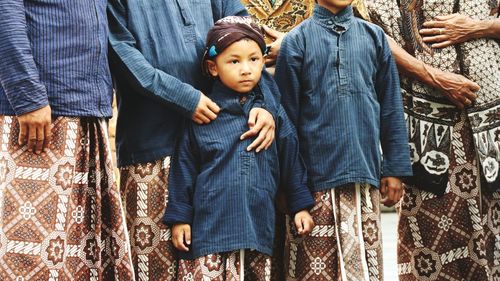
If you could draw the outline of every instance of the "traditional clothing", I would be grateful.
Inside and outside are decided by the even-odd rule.
[[[379,196],[374,195],[382,177],[401,177],[412,175],[397,70],[383,31],[374,25],[354,17],[353,10],[350,6],[336,14],[317,4],[312,17],[287,34],[282,44],[276,70],[276,79],[282,95],[282,103],[298,130],[300,147],[308,172],[308,184],[315,193],[316,203],[312,213],[317,225],[311,234],[299,241],[288,235],[288,258],[285,262],[287,278],[294,280],[382,280],[380,236],[372,231],[380,229],[378,202]]]
[[[95,118],[80,118],[58,117],[53,122],[51,146],[44,153],[37,155],[17,143],[19,128],[16,117],[0,116],[0,257],[0,280],[133,280],[134,276],[130,256],[130,250],[119,192],[115,182],[106,123]]]
[[[424,1],[408,1],[376,0],[369,7],[371,18],[412,55],[426,63],[439,69],[464,75],[479,85],[478,98],[473,106],[462,111],[458,109],[437,90],[412,79],[403,79],[401,83],[410,142],[413,168],[415,176],[409,179],[399,210],[398,269],[400,280],[495,280],[500,278],[500,268],[498,262],[500,258],[500,211],[500,179],[498,172],[500,153],[500,119],[498,113],[500,109],[500,46],[494,39],[476,39],[437,50],[423,43],[418,31],[424,21],[433,20],[436,16],[457,13],[464,14],[476,19],[483,20],[497,17],[498,1],[475,0],[471,1],[454,0]]]

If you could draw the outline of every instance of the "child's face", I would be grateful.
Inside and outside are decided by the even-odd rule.
[[[319,0],[317,1],[319,5],[327,9],[336,14],[344,9],[349,6],[350,6],[353,1],[354,0]]]
[[[228,47],[220,54],[215,58],[215,62],[208,60],[208,69],[212,76],[218,76],[224,85],[239,93],[249,93],[256,85],[260,79],[264,64],[264,58],[259,46],[255,41],[248,39],[243,39],[232,44]]]

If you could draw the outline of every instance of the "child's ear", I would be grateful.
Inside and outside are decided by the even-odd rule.
[[[207,66],[207,68],[212,77],[217,77],[218,75],[217,67],[214,61],[210,60],[206,60]]]

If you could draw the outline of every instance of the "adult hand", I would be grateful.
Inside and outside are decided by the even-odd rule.
[[[437,89],[441,90],[444,95],[454,104],[461,109],[472,104],[476,100],[477,96],[476,92],[480,89],[480,86],[476,83],[468,79],[461,75],[449,72],[445,72],[437,69],[433,69],[431,75]]]
[[[481,25],[479,20],[474,20],[465,15],[457,14],[449,14],[451,15],[438,16],[433,20],[422,23],[424,28],[420,30],[424,42],[431,43],[433,48],[443,48],[455,44],[467,41],[474,38],[474,34],[478,31]]]
[[[294,218],[294,222],[297,229],[297,233],[302,236],[304,236],[310,233],[314,227],[314,223],[313,219],[310,214],[307,210],[303,210],[296,213]]]
[[[172,241],[175,248],[181,251],[189,251],[189,248],[188,248],[191,243],[191,228],[189,224],[175,224],[172,228]]]
[[[403,191],[402,184],[401,180],[395,177],[384,177],[381,179],[380,192],[382,196],[381,203],[388,207],[392,206],[398,202],[401,198],[403,194]]]
[[[259,152],[264,149],[268,149],[271,145],[274,140],[275,134],[275,122],[273,117],[267,110],[260,108],[253,108],[250,112],[248,122],[249,130],[240,136],[240,140],[252,137],[258,134],[258,137],[247,147],[247,151],[250,151],[256,148],[256,152]]]
[[[217,115],[220,111],[220,109],[216,103],[215,103],[209,98],[202,93],[200,93],[200,99],[196,108],[192,116],[192,120],[198,124],[207,124],[216,119]]]
[[[48,148],[51,138],[51,109],[49,105],[46,106],[31,112],[21,115],[17,117],[19,123],[20,129],[18,140],[19,145],[23,145],[27,143],[28,149],[38,154]]]
[[[265,62],[267,66],[272,66],[276,64],[277,57],[278,57],[282,41],[286,33],[280,32],[269,27],[264,25],[263,28],[267,37],[272,38],[270,39],[274,42],[268,45],[268,52],[266,56],[265,57]]]

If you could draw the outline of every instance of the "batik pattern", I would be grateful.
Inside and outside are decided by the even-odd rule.
[[[194,260],[179,260],[179,275],[177,280],[182,281],[195,281],[199,280],[214,281],[237,281],[241,280],[262,281],[271,281],[271,258],[264,254],[250,250],[241,250],[232,252],[217,254],[212,254],[200,257]],[[243,262],[244,276],[241,275],[241,260]]]
[[[295,227],[292,219],[288,217],[285,266],[286,280],[293,281],[298,280],[302,281],[311,280],[341,280],[345,281],[370,280],[383,280],[382,251],[380,221],[380,209],[379,205],[380,195],[378,189],[366,184],[355,184],[314,193],[316,203],[311,212],[316,225],[311,233],[305,237],[297,236]]]
[[[170,164],[170,157],[166,157],[165,159],[152,162],[127,166],[120,169],[121,179],[121,191],[126,211],[127,226],[129,231],[132,250],[132,257],[134,264],[136,275],[136,279],[141,281],[152,280],[175,280],[177,272],[177,265],[171,238],[170,228],[162,223],[162,218],[166,207],[168,195],[168,179]]]
[[[401,202],[400,210],[398,252],[398,272],[401,281],[412,280],[426,281],[431,280],[473,280],[477,281],[500,280],[500,228],[500,191],[492,192],[488,189],[480,189],[481,180],[474,149],[474,145],[470,139],[471,132],[463,114],[462,120],[454,126],[452,136],[452,152],[450,156],[450,171],[448,175],[448,185],[444,195],[438,196],[432,193],[408,186]]]
[[[19,146],[17,141],[19,126],[16,117],[0,116],[0,280],[13,280],[17,281],[42,280],[134,280],[130,256],[130,250],[119,192],[115,182],[106,125],[104,121],[94,118],[75,118],[59,117],[53,121],[52,136],[49,149],[39,155],[27,150],[27,146]]]

